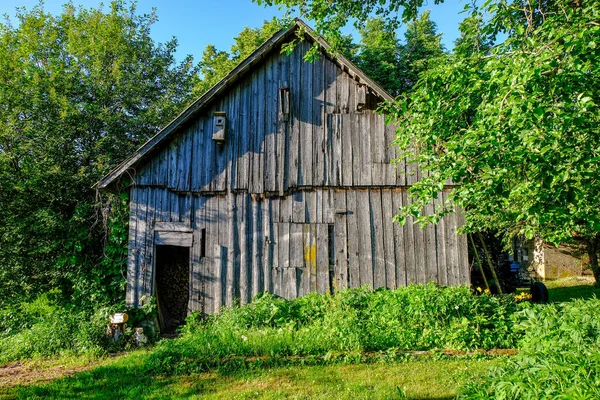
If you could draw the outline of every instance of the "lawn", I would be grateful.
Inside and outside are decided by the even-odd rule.
[[[600,288],[594,287],[594,281],[592,277],[582,277],[574,276],[555,280],[549,280],[544,282],[548,289],[549,293],[549,300],[555,303],[573,300],[574,299],[589,299],[595,296],[600,298]]]
[[[7,386],[0,390],[0,399],[29,398],[86,398],[93,399],[116,398],[149,398],[154,399],[167,398],[248,399],[379,399],[402,398],[427,399],[450,399],[457,395],[457,390],[467,382],[487,374],[489,369],[500,362],[500,358],[490,359],[456,358],[452,359],[424,359],[392,363],[338,364],[322,366],[300,366],[244,370],[231,373],[220,371],[187,375],[167,376],[154,376],[141,373],[140,367],[147,359],[147,352],[138,351],[126,355],[98,361],[94,366],[87,365],[79,367],[92,369],[48,382],[41,381],[22,386]],[[54,374],[55,363],[39,369],[38,378],[43,379],[44,373]]]

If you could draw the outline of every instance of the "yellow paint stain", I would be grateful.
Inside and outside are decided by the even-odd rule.
[[[317,251],[316,242],[315,244],[309,245],[305,245],[304,248],[304,257],[305,265],[309,267],[311,274],[316,274],[316,269]]]

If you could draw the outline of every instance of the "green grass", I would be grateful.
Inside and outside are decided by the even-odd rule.
[[[549,301],[555,303],[569,301],[576,299],[590,299],[595,296],[600,298],[600,288],[594,287],[594,281],[592,278],[584,277],[570,277],[556,280],[549,280],[544,282],[548,289],[549,293]]]
[[[117,358],[101,360],[94,369],[44,384],[25,387],[16,387],[0,390],[0,399],[41,398],[45,399],[84,398],[90,399],[123,398],[177,399],[182,398],[231,399],[380,399],[403,398],[426,399],[449,399],[456,396],[458,388],[478,377],[486,375],[488,370],[499,363],[499,359],[424,359],[392,363],[338,364],[322,366],[290,366],[241,370],[235,372],[217,371],[187,375],[165,376],[146,374],[141,366],[148,361],[147,352],[139,351]]]

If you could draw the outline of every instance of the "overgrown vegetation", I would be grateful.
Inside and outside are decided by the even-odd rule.
[[[520,311],[518,315],[519,322],[514,327],[516,332],[523,332],[523,337],[519,343],[520,353],[508,361],[481,382],[469,384],[462,397],[466,399],[517,399],[521,398],[540,399],[596,399],[600,397],[600,300],[595,298],[590,300],[577,300],[572,302],[542,306],[533,306]]]
[[[310,356],[359,355],[365,352],[399,352],[407,350],[512,348],[516,345],[519,335],[512,330],[512,315],[518,308],[511,296],[474,296],[466,287],[442,288],[433,285],[386,290],[351,289],[332,296],[313,294],[291,301],[265,294],[246,306],[223,310],[221,314],[201,319],[197,313],[189,319],[181,338],[175,341],[161,342],[152,354],[153,368],[164,373],[194,372],[210,360],[233,356],[262,357]]]

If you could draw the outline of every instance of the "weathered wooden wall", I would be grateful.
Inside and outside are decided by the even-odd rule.
[[[446,217],[439,225],[421,229],[409,222],[403,227],[391,221],[396,209],[408,201],[406,188],[419,179],[419,170],[405,162],[390,164],[397,154],[391,144],[396,130],[384,124],[384,117],[375,113],[376,97],[368,94],[365,109],[358,111],[357,96],[359,84],[341,67],[323,55],[316,63],[303,62],[303,57],[310,45],[302,42],[290,57],[274,52],[210,105],[192,123],[182,127],[174,139],[157,150],[136,169],[131,190],[131,208],[127,304],[140,304],[143,295],[152,295],[154,253],[157,223],[177,222],[176,231],[188,227],[194,240],[181,240],[191,245],[190,309],[211,313],[239,298],[244,304],[263,289],[291,299],[313,291],[321,292],[365,285],[396,287],[413,283],[463,284],[469,282],[466,239],[455,233],[462,217],[460,213]],[[225,111],[227,116],[227,140],[221,145],[212,140],[214,111]],[[286,119],[281,115],[279,89],[286,81],[290,91],[290,116]],[[430,207],[440,206],[447,193],[441,193],[439,203]]]
[[[409,222],[403,227],[392,221],[394,210],[407,202],[407,191],[400,189],[319,189],[312,191],[299,191],[291,195],[266,197],[244,193],[231,193],[227,195],[194,195],[176,194],[162,188],[135,188],[132,192],[130,281],[132,286],[128,291],[128,301],[135,305],[142,296],[152,294],[152,271],[155,233],[152,227],[161,222],[182,223],[193,228],[192,265],[191,309],[214,312],[223,306],[230,306],[236,297],[244,304],[261,291],[268,291],[287,298],[293,298],[315,291],[322,292],[366,285],[376,288],[384,286],[392,288],[413,283],[438,282],[446,286],[468,282],[466,238],[456,235],[456,226],[461,223],[461,213],[448,216],[439,224],[422,229]]]

